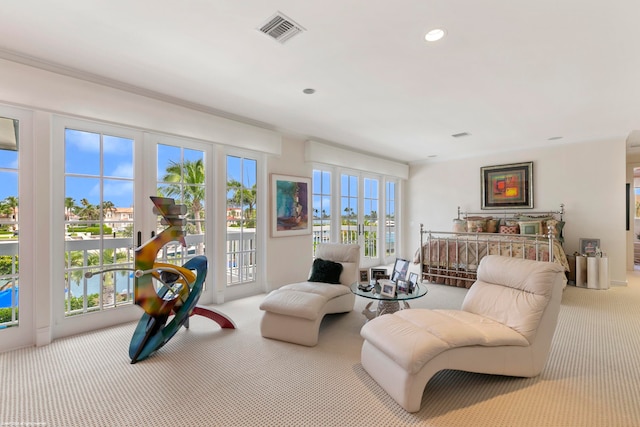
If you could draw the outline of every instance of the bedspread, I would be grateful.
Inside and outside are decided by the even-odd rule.
[[[422,247],[423,263],[422,269],[424,278],[430,281],[442,282],[453,285],[469,287],[475,279],[475,273],[480,260],[487,255],[498,255],[545,261],[549,261],[549,249],[548,240],[542,237],[536,238],[514,235],[470,234],[459,235],[448,233],[443,236],[432,235]],[[569,264],[565,253],[560,243],[554,239],[553,246],[554,262],[558,263],[564,267],[565,271],[569,271]],[[420,250],[417,250],[414,259],[414,263],[420,263]],[[432,280],[438,276],[440,280]]]

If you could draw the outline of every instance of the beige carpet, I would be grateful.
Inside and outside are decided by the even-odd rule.
[[[640,426],[640,276],[630,276],[630,286],[601,291],[568,287],[564,293],[559,322],[548,364],[541,376],[531,379],[514,378],[445,371],[436,375],[426,387],[421,411],[412,415],[404,411],[368,376],[359,363],[360,329],[366,319],[360,312],[367,301],[358,298],[355,312],[332,316],[324,320],[318,346],[311,348],[265,339],[259,333],[261,296],[236,301],[217,307],[236,321],[238,330],[223,330],[208,319],[193,317],[190,330],[181,330],[164,348],[147,360],[131,366],[127,353],[134,323],[60,340],[46,347],[25,349],[0,354],[0,426],[431,426],[550,426]],[[429,295],[413,303],[414,307],[458,307],[466,290],[439,285],[429,285]]]

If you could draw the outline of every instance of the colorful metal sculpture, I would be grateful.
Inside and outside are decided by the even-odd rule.
[[[208,262],[206,256],[196,256],[187,261],[183,266],[157,262],[157,254],[168,242],[178,242],[185,247],[184,230],[186,207],[182,205],[176,205],[173,198],[150,197],[154,204],[154,213],[162,216],[162,223],[169,227],[135,250],[135,269],[134,302],[145,311],[134,332],[129,349],[129,354],[132,364],[145,359],[169,341],[182,326],[189,327],[189,318],[193,315],[200,315],[215,321],[223,328],[235,329],[235,324],[227,317],[213,310],[196,305],[202,293],[208,267]],[[155,282],[161,283],[162,287],[157,291]],[[117,266],[102,271],[118,270]],[[94,273],[86,273],[89,277]]]

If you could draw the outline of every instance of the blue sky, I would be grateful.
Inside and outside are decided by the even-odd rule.
[[[78,206],[84,197],[92,204],[97,206],[100,202],[100,145],[101,134],[67,129],[65,136],[65,171],[67,175],[65,185],[66,197],[72,197]],[[133,181],[134,141],[130,139],[103,135],[102,148],[103,200],[112,202],[117,207],[129,207],[133,205]],[[0,200],[17,195],[18,183],[17,171],[18,153],[14,151],[0,150]],[[166,168],[174,162],[193,161],[205,158],[202,151],[161,144],[158,144],[156,164],[159,179],[165,174]],[[227,156],[227,178],[243,182],[246,188],[251,188],[256,182],[257,161],[235,156]],[[322,207],[330,214],[330,174],[323,174],[322,180],[314,180],[313,185],[313,193],[319,193],[322,184],[323,200]],[[343,196],[357,194],[357,179],[343,182]],[[381,190],[380,185],[369,181],[366,190],[365,199]],[[382,211],[378,200],[377,204],[365,203],[365,215],[370,214],[371,210]],[[314,195],[314,206],[318,205],[319,197]],[[636,189],[636,194],[640,194],[640,189]],[[145,166],[149,163],[145,159]]]
[[[17,196],[18,186],[18,151],[0,150],[0,201],[3,200],[9,196]]]

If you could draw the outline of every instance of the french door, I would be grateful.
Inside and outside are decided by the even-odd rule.
[[[181,265],[192,257],[206,252],[206,246],[213,247],[207,235],[209,229],[207,215],[209,199],[207,180],[208,169],[213,160],[213,150],[210,144],[147,134],[130,129],[60,117],[54,120],[54,143],[63,149],[53,151],[54,165],[54,186],[63,187],[55,192],[53,219],[55,224],[65,224],[53,245],[62,249],[54,252],[54,276],[63,280],[53,280],[53,311],[55,322],[54,338],[136,319],[143,313],[134,303],[134,250],[167,227],[154,212],[150,196],[169,197],[186,206],[186,247],[176,243],[167,245],[157,254],[161,261]],[[64,283],[62,288],[55,283]]]
[[[348,244],[353,243],[359,244],[361,248],[361,258],[360,263],[363,268],[379,265],[381,261],[381,255],[380,251],[381,245],[380,235],[381,225],[378,217],[380,213],[380,178],[375,176],[349,172],[342,172],[340,176],[340,219],[339,242]]]
[[[34,206],[33,179],[31,172],[33,168],[32,116],[29,111],[0,106],[0,333],[0,351],[29,345],[34,343],[34,294],[36,286],[34,275],[34,217],[32,211]]]

